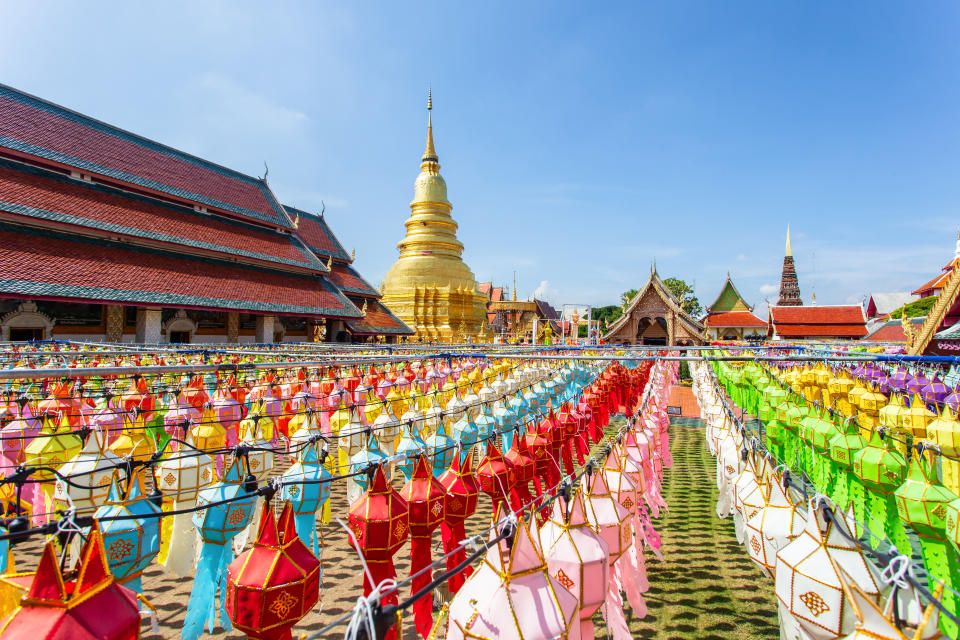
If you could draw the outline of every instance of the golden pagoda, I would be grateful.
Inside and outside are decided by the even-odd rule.
[[[452,206],[448,200],[445,181],[439,172],[440,166],[434,146],[432,127],[432,95],[428,94],[428,126],[426,148],[421,160],[421,171],[416,180],[414,199],[410,204],[411,214],[405,223],[406,235],[398,245],[400,256],[387,273],[382,283],[383,303],[409,326],[415,330],[415,339],[443,342],[487,341],[489,337],[486,312],[486,297],[481,294],[473,273],[462,259],[463,245],[457,240],[456,233],[458,226],[451,216]]]

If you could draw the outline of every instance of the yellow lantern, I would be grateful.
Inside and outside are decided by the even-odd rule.
[[[910,408],[905,411],[903,415],[903,425],[908,434],[912,435],[916,439],[922,439],[926,437],[927,433],[927,426],[936,418],[936,414],[929,410],[918,394],[914,394]]]
[[[955,457],[960,456],[960,422],[948,405],[944,409],[942,414],[927,425],[926,439],[937,445],[943,453]],[[960,496],[960,462],[941,457],[942,469],[942,482],[954,494]]]

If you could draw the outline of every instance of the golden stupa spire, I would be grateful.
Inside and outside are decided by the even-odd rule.
[[[422,165],[428,163],[438,163],[438,159],[434,144],[432,128],[432,88],[428,88],[428,101],[427,105],[428,113],[428,126],[426,147],[422,159]]]
[[[789,222],[787,228],[786,243],[785,256],[792,256],[792,250],[790,236],[790,229]]]

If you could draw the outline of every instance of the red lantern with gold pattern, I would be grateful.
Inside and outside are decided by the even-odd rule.
[[[526,438],[518,436],[513,438],[512,446],[505,456],[508,461],[512,464],[515,471],[515,490],[522,505],[532,504],[534,499],[529,490],[529,484],[535,477],[535,461],[528,448]]]
[[[440,526],[444,519],[444,505],[447,493],[442,484],[434,477],[426,456],[421,454],[417,458],[412,476],[400,492],[401,496],[407,503],[411,544],[411,562],[410,573],[414,576],[411,583],[411,593],[417,592],[432,580],[430,568],[431,556],[432,533]],[[415,626],[423,638],[429,636],[433,623],[431,598],[421,598],[413,604]]]
[[[472,456],[465,456],[465,460],[461,463],[461,456],[454,454],[452,466],[437,479],[447,492],[444,507],[444,519],[441,525],[441,533],[447,568],[449,572],[466,559],[465,550],[457,548],[460,542],[466,538],[464,524],[465,520],[475,513],[479,494],[479,487],[476,479],[471,470]],[[452,575],[447,582],[451,593],[456,593],[471,574],[473,569],[468,566],[462,572]]]
[[[228,567],[228,581],[226,597],[226,610],[234,626],[252,638],[267,640],[290,640],[292,626],[309,612],[319,600],[320,562],[297,534],[291,505],[285,502],[278,523],[269,504],[264,502],[258,535],[253,547],[235,559]]]
[[[481,490],[491,498],[493,505],[493,512],[496,513],[500,504],[514,511],[519,510],[521,506],[516,498],[514,487],[516,483],[516,473],[512,465],[503,455],[492,440],[488,440],[486,456],[479,463],[476,474]]]
[[[382,465],[378,465],[374,470],[366,492],[349,509],[349,524],[371,575],[364,574],[364,595],[369,595],[375,586],[388,579],[394,579],[396,575],[392,557],[402,547],[408,536],[408,512],[406,502],[387,481]],[[395,591],[381,598],[381,605],[397,604],[397,592]],[[373,584],[369,583],[372,576]]]
[[[133,640],[139,637],[141,622],[136,592],[116,583],[108,564],[99,527],[95,522],[81,552],[79,564],[72,574],[62,575],[52,541],[48,542],[41,553],[36,573],[7,576],[2,580],[27,590],[18,608],[0,624],[0,637],[11,640]]]

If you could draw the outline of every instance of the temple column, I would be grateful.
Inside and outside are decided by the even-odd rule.
[[[152,344],[159,343],[161,339],[161,314],[162,310],[159,308],[141,308],[137,308],[136,333],[136,342],[143,344]]]
[[[122,339],[124,324],[124,308],[120,305],[105,305],[105,337],[107,342],[120,343]]]
[[[227,342],[231,344],[237,344],[239,341],[239,312],[227,312],[226,317]]]
[[[257,316],[255,341],[264,344],[274,342],[274,334],[275,316],[269,315]]]

